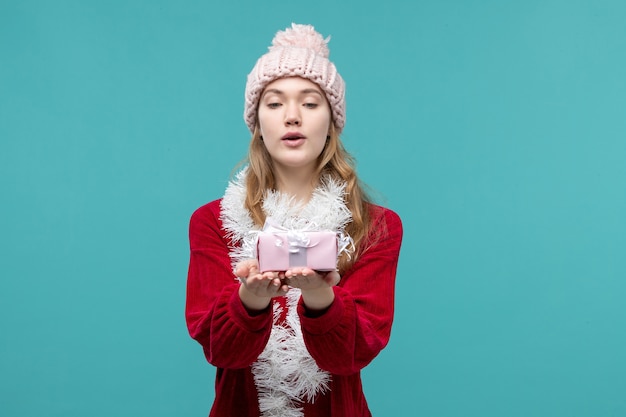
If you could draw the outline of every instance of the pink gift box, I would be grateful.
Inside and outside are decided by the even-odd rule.
[[[337,234],[331,231],[307,232],[298,231],[292,232],[283,232],[269,231],[258,233],[257,254],[261,272],[272,271],[284,271],[296,267],[307,267],[317,271],[331,271],[336,269],[337,257]]]

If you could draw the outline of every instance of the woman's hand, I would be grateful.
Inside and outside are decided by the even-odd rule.
[[[340,282],[340,276],[337,271],[333,271],[320,273],[306,267],[304,268],[294,268],[285,272],[283,282],[294,288],[300,288],[305,306],[310,310],[323,310],[329,307],[334,300],[334,292],[332,288]]]
[[[281,281],[282,277],[276,272],[270,272],[260,273],[257,259],[249,259],[241,262],[236,266],[235,271],[236,276],[240,278],[241,285],[239,289],[239,295],[245,307],[250,310],[261,310],[266,309],[273,297],[285,295],[289,289],[288,285]]]

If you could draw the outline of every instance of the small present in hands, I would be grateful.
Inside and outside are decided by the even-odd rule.
[[[336,270],[338,252],[337,233],[329,231],[278,230],[272,227],[258,233],[257,248],[257,255],[261,272],[272,271],[284,271],[297,267],[307,267],[316,271],[331,271]]]

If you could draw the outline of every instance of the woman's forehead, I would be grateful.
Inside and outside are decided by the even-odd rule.
[[[324,94],[318,85],[310,80],[299,77],[285,77],[273,81],[266,86],[263,92],[263,94],[270,91],[278,93],[285,92],[303,92],[307,93],[316,92],[322,95]]]

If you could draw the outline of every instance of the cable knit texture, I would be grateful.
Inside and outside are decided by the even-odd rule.
[[[245,99],[244,120],[252,133],[257,121],[257,113],[260,97],[265,87],[271,82],[280,78],[298,76],[309,80],[317,84],[325,94],[332,110],[333,120],[338,133],[342,131],[345,124],[345,84],[334,65],[329,59],[329,51],[328,44],[330,37],[325,39],[310,25],[301,25],[293,23],[291,27],[277,33],[274,38],[268,53],[260,57],[248,76],[245,92]]]

